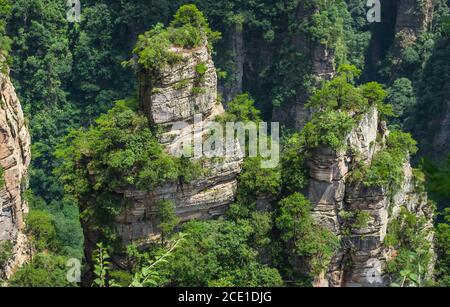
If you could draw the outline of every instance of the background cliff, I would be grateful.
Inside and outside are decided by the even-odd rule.
[[[28,183],[28,169],[31,157],[30,144],[30,137],[20,103],[16,95],[14,87],[10,80],[8,71],[0,74],[0,92],[1,96],[0,115],[0,160],[1,166],[2,184],[0,192],[0,244],[9,256],[0,265],[0,271],[3,277],[9,277],[22,265],[29,259],[30,255],[29,247],[25,233],[25,225],[24,220],[25,216],[28,211],[28,206],[23,193],[26,191]]]

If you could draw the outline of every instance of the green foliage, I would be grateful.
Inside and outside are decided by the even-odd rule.
[[[386,142],[386,147],[375,154],[369,166],[361,166],[353,171],[352,178],[355,181],[362,181],[364,185],[369,187],[376,186],[383,186],[388,188],[392,191],[399,187],[403,183],[404,177],[404,165],[409,158],[408,154],[413,154],[417,152],[416,141],[412,139],[411,134],[398,131],[392,131],[389,135]]]
[[[35,211],[44,212],[44,214],[49,216],[50,219],[54,221],[54,225],[56,230],[56,241],[55,245],[59,246],[58,253],[65,256],[78,259],[83,259],[83,252],[84,236],[80,224],[78,207],[75,201],[68,198],[61,201],[56,200],[49,204],[29,191],[24,194],[32,212]]]
[[[138,57],[138,62],[144,69],[157,72],[165,66],[175,64],[183,59],[181,55],[169,49],[173,46],[190,49],[200,46],[208,37],[209,43],[213,43],[220,37],[220,33],[212,31],[209,27],[207,20],[195,5],[184,5],[178,10],[168,28],[166,28],[160,23],[153,27],[151,30],[140,36],[136,46],[134,52]]]
[[[309,266],[309,276],[312,277],[316,276],[327,269],[330,262],[335,252],[339,246],[339,239],[328,230],[320,226],[314,224],[313,218],[311,214],[312,206],[310,202],[300,193],[295,193],[285,198],[279,202],[279,213],[276,219],[276,225],[280,232],[281,237],[288,247],[290,256],[299,256],[303,258]]]
[[[422,167],[425,173],[427,182],[427,190],[435,195],[438,199],[443,200],[450,198],[450,156],[448,156],[446,160],[442,163],[436,165],[425,159],[422,160]]]
[[[9,53],[11,49],[11,45],[12,41],[6,34],[6,19],[10,13],[11,7],[8,0],[0,0],[0,72],[5,72],[7,67],[6,65],[9,59]]]
[[[395,80],[392,86],[388,89],[387,104],[391,105],[393,109],[393,112],[397,118],[394,121],[395,124],[399,125],[404,122],[411,112],[416,103],[416,99],[412,83],[409,79],[405,78],[400,78]]]
[[[384,243],[389,247],[393,248],[397,251],[397,255],[386,264],[385,270],[391,277],[395,284],[404,285],[412,285],[419,286],[423,284],[425,280],[430,278],[427,273],[430,263],[432,259],[430,242],[427,239],[430,230],[426,228],[426,217],[417,215],[410,212],[403,206],[399,214],[388,226],[388,231]]]
[[[350,235],[352,229],[359,229],[367,227],[369,222],[371,219],[371,217],[369,213],[365,211],[359,210],[351,210],[347,211],[343,210],[339,212],[339,217],[343,220],[345,224],[344,231],[345,235]]]
[[[139,36],[139,39],[133,52],[138,56],[138,63],[146,69],[157,71],[167,65],[172,65],[182,60],[181,56],[174,52],[169,50],[172,44],[170,40],[169,32],[165,30],[164,25],[159,23],[150,30],[144,34]]]
[[[281,174],[282,178],[283,188],[289,192],[294,192],[305,187],[307,183],[307,177],[305,164],[306,158],[305,160],[304,146],[301,135],[299,133],[295,133],[287,138],[283,145],[281,156],[281,169],[282,167]]]
[[[119,194],[120,190],[129,187],[133,187],[148,191],[166,182],[189,182],[200,172],[198,166],[183,158],[174,158],[165,153],[154,134],[150,129],[147,118],[135,112],[133,101],[117,101],[116,106],[96,120],[96,125],[86,129],[74,130],[69,134],[64,143],[60,144],[55,155],[62,160],[56,172],[65,186],[65,190],[75,198],[80,207],[82,217],[88,222],[94,223],[107,241],[111,243],[116,240],[116,235],[110,225],[114,217],[120,213],[126,204],[123,196]]]
[[[204,63],[200,63],[196,65],[195,70],[198,75],[202,76],[207,72],[208,68],[206,64]]]
[[[11,241],[3,241],[5,242],[0,242],[0,268],[3,269],[8,262],[13,256],[13,245]]]
[[[261,168],[261,157],[249,158],[245,159],[239,179],[239,198],[250,199],[259,196],[276,196],[279,192],[281,185],[281,174],[279,169],[275,168]]]
[[[386,94],[381,85],[375,82],[371,82],[355,87],[354,80],[360,75],[361,71],[354,66],[348,64],[344,64],[339,67],[337,76],[331,80],[324,83],[312,96],[306,106],[313,109],[315,112],[311,120],[305,126],[301,133],[302,142],[310,149],[315,148],[320,145],[328,145],[334,150],[342,150],[346,149],[345,139],[357,123],[361,115],[368,111],[370,107],[377,107],[382,115],[391,115],[390,109],[383,104]]]
[[[307,123],[302,131],[302,136],[307,147],[312,149],[317,147],[320,145],[329,145],[334,150],[344,150],[346,145],[345,140],[346,136],[349,134],[355,125],[355,121],[347,112],[337,111],[328,111],[326,112],[322,112],[313,117],[311,121]]]
[[[168,200],[161,200],[156,203],[156,212],[157,210],[156,216],[159,221],[158,227],[161,231],[161,240],[163,246],[166,241],[164,241],[167,236],[171,234],[179,222],[179,220],[175,212],[175,205],[172,201]]]
[[[3,188],[5,184],[4,175],[4,170],[2,166],[0,166],[0,188]]]
[[[97,243],[96,249],[93,254],[93,260],[95,264],[94,267],[94,271],[95,277],[93,281],[93,286],[100,287],[107,287],[116,285],[114,280],[109,279],[109,272],[111,271],[112,265],[110,261],[110,257],[107,248],[103,247],[103,243]]]
[[[161,285],[161,277],[159,272],[161,265],[167,265],[171,259],[173,255],[175,250],[180,247],[180,246],[184,241],[185,234],[180,233],[177,239],[172,242],[170,246],[162,250],[160,255],[153,261],[146,263],[138,272],[137,271],[128,287],[155,287]]]
[[[443,221],[437,224],[435,238],[435,243],[437,256],[437,260],[435,273],[436,277],[437,285],[446,287],[450,286],[450,208],[446,208],[443,213]]]
[[[161,271],[161,275],[166,279],[168,284],[174,286],[203,286],[225,284],[232,286],[279,286],[283,283],[277,270],[269,267],[258,262],[258,252],[248,245],[252,241],[255,230],[249,222],[244,220],[232,221],[217,220],[208,222],[192,221],[185,224],[182,231],[186,236],[185,242],[174,252],[173,259]]]
[[[340,66],[336,77],[329,81],[326,81],[312,96],[306,106],[315,110],[321,111],[338,110],[344,110],[348,111],[353,110],[359,112],[364,112],[367,108],[368,102],[363,95],[363,91],[359,88],[355,87],[353,83],[355,78],[357,78],[360,74],[362,72],[352,65],[345,64]]]
[[[53,218],[48,212],[36,210],[31,210],[26,217],[26,230],[30,238],[33,248],[40,252],[49,251],[55,252],[59,250],[60,247],[58,243],[57,236],[56,227],[55,222]]]
[[[67,268],[66,266],[67,258],[45,253],[39,253],[33,257],[32,261],[21,268],[16,272],[8,283],[9,286],[14,287],[73,287],[77,284],[71,283],[67,280]]]
[[[244,93],[237,96],[226,105],[226,114],[216,119],[220,122],[226,123],[227,122],[240,122],[238,121],[247,122],[251,121],[256,122],[261,121],[261,113],[255,106],[255,102],[248,93]]]

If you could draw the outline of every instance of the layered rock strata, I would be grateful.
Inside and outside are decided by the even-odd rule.
[[[350,177],[351,170],[359,163],[356,159],[369,166],[375,153],[382,149],[381,145],[389,132],[384,123],[379,121],[378,111],[374,108],[363,117],[355,129],[346,138],[348,151],[335,151],[325,145],[316,149],[308,163],[310,180],[308,195],[314,206],[314,215],[317,223],[326,227],[341,238],[342,246],[334,258],[328,272],[316,280],[316,286],[385,286],[388,282],[387,278],[382,274],[382,270],[387,260],[391,259],[393,251],[384,246],[383,242],[387,232],[390,221],[396,218],[402,206],[418,216],[425,216],[428,222],[426,228],[432,228],[432,209],[429,207],[426,194],[417,189],[413,177],[411,165],[407,162],[403,167],[405,179],[401,187],[392,194],[387,187],[366,187],[360,182],[351,182]],[[345,222],[340,212],[358,211],[367,213],[369,219],[366,225],[361,228],[351,227]]]
[[[24,117],[20,103],[15,92],[15,90],[7,73],[0,73],[0,93],[1,97],[0,110],[0,163],[2,171],[2,185],[0,188],[0,243],[5,247],[8,241],[12,243],[12,256],[2,269],[0,266],[0,277],[9,278],[18,267],[29,259],[29,254],[27,241],[24,231],[24,216],[28,210],[27,204],[22,194],[26,188],[27,184],[27,175],[31,157],[30,144],[30,135],[26,126]]]
[[[166,148],[169,153],[177,153],[186,142],[194,145],[195,140],[200,141],[204,140],[209,134],[208,125],[212,123],[217,116],[224,113],[224,108],[218,99],[217,88],[217,74],[208,48],[206,44],[202,46],[191,50],[176,48],[171,50],[182,56],[184,60],[172,66],[165,67],[156,77],[143,70],[139,75],[140,87],[140,107],[153,125],[159,127],[163,131],[160,135],[160,141]],[[125,242],[150,239],[158,233],[155,205],[158,200],[166,199],[174,202],[176,206],[176,212],[182,222],[194,219],[205,219],[223,215],[230,204],[234,201],[237,184],[237,177],[240,172],[243,158],[238,146],[234,145],[236,154],[228,157],[206,158],[195,147],[196,160],[201,163],[203,170],[203,175],[188,184],[179,182],[164,185],[151,192],[133,190],[125,191],[125,196],[132,201],[133,206],[125,211],[116,219],[118,231]],[[199,74],[200,65],[203,71]]]

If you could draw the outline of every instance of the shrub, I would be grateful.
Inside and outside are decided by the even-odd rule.
[[[429,276],[427,276],[427,269],[432,260],[431,245],[427,238],[430,232],[426,227],[427,222],[425,217],[417,215],[408,211],[405,207],[402,207],[398,216],[392,220],[388,226],[388,232],[383,243],[397,251],[397,255],[391,260],[387,262],[385,270],[390,276],[392,280],[399,284],[421,286]]]
[[[11,241],[0,242],[0,269],[4,268],[5,266],[13,256],[13,245]]]
[[[363,166],[362,169],[356,170],[355,173],[359,173],[358,177],[363,180],[364,185],[369,187],[374,186],[384,186],[389,188],[392,190],[401,185],[404,179],[404,164],[407,162],[408,154],[413,154],[417,151],[416,142],[412,138],[410,134],[399,131],[394,131],[387,137],[386,148],[376,153],[373,158],[369,167]]]
[[[301,133],[304,143],[309,149],[315,148],[320,145],[329,145],[332,149],[337,150],[345,149],[346,143],[346,137],[351,131],[355,125],[355,121],[347,112],[337,111],[326,111],[315,115],[311,121],[307,123]]]
[[[316,276],[327,269],[330,262],[336,250],[339,246],[339,239],[327,229],[315,224],[311,214],[312,206],[308,199],[299,193],[295,193],[285,198],[279,202],[279,213],[276,219],[276,225],[280,232],[282,240],[289,246],[292,246],[290,253],[297,256],[303,257],[307,262],[310,268],[310,277]]]
[[[15,273],[9,282],[9,286],[16,287],[72,287],[77,285],[74,283],[70,283],[67,279],[67,268],[66,266],[67,258],[44,253],[41,253],[34,256],[32,261],[24,266]]]
[[[204,63],[200,63],[196,65],[195,69],[196,73],[200,76],[202,76],[207,72],[208,68],[206,64]]]
[[[161,231],[161,240],[163,246],[165,242],[164,239],[172,232],[179,222],[179,220],[175,212],[175,205],[172,201],[168,200],[161,200],[156,203],[156,209],[157,213],[156,216],[159,221],[158,227]]]
[[[55,222],[51,214],[47,212],[38,210],[31,210],[26,217],[26,231],[30,236],[33,247],[40,251],[52,251],[56,252],[60,248],[59,243],[57,239],[57,235]]]
[[[158,24],[142,35],[140,35],[134,51],[138,58],[138,64],[145,69],[150,71],[157,72],[167,65],[172,65],[182,60],[182,56],[176,52],[169,50],[173,46],[190,49],[200,46],[208,39],[210,45],[220,38],[220,33],[212,31],[209,26],[207,20],[195,5],[183,5],[176,13],[169,27],[165,28],[162,24]],[[127,64],[132,64],[134,60],[130,60]]]
[[[258,287],[265,286],[282,286],[282,280],[277,270],[259,262],[257,251],[248,244],[254,240],[255,229],[248,220],[228,221],[220,219],[213,221],[190,221],[183,226],[182,232],[187,240],[174,252],[173,259],[162,268],[160,274],[171,286],[186,286],[203,287],[217,285]]]

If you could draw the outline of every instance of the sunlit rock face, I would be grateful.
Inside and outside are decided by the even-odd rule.
[[[13,244],[13,256],[3,268],[0,268],[0,277],[9,278],[18,267],[29,259],[29,254],[27,241],[24,232],[24,216],[28,210],[27,204],[22,194],[26,188],[28,179],[27,174],[31,158],[30,145],[30,136],[26,126],[24,117],[20,103],[16,95],[15,90],[7,73],[0,73],[0,93],[1,97],[0,110],[0,164],[3,170],[3,180],[4,184],[0,187],[0,244],[4,244],[7,240]]]
[[[428,204],[427,195],[416,188],[409,162],[403,165],[405,179],[401,188],[390,195],[386,187],[366,187],[360,182],[352,182],[349,177],[350,173],[356,162],[356,151],[359,160],[369,166],[375,153],[381,149],[379,145],[389,133],[384,123],[380,121],[376,109],[372,109],[362,119],[359,124],[347,137],[347,147],[350,151],[335,151],[326,146],[317,148],[308,162],[310,181],[308,195],[314,206],[314,215],[317,223],[326,227],[341,238],[341,247],[335,256],[327,273],[317,278],[315,286],[383,286],[388,282],[383,274],[377,275],[395,252],[385,247],[383,243],[390,221],[398,215],[400,209],[403,205],[411,212],[419,216],[425,216],[428,222],[425,228],[432,228],[432,210]],[[367,213],[370,218],[366,226],[362,228],[348,227],[340,215],[341,211],[359,210]],[[433,241],[431,235],[428,240]]]
[[[206,43],[202,46],[191,50],[176,48],[172,50],[182,55],[184,60],[172,66],[167,66],[156,76],[142,70],[139,75],[140,89],[139,94],[140,108],[152,124],[161,128],[160,141],[166,148],[169,153],[175,153],[187,139],[203,140],[208,137],[209,129],[199,129],[199,122],[202,127],[206,127],[219,115],[224,114],[224,108],[218,99],[217,88],[217,73]],[[221,158],[193,158],[201,163],[204,174],[192,182],[167,184],[149,192],[130,190],[124,192],[125,196],[132,201],[133,206],[122,213],[117,219],[117,228],[124,242],[140,240],[150,240],[159,233],[157,227],[158,221],[155,216],[155,203],[162,199],[172,200],[176,206],[176,212],[182,222],[194,219],[207,219],[223,215],[229,206],[234,200],[237,187],[237,177],[241,170],[243,157],[238,145],[234,144],[235,155]],[[207,69],[205,73],[199,76],[197,69],[199,63]]]

